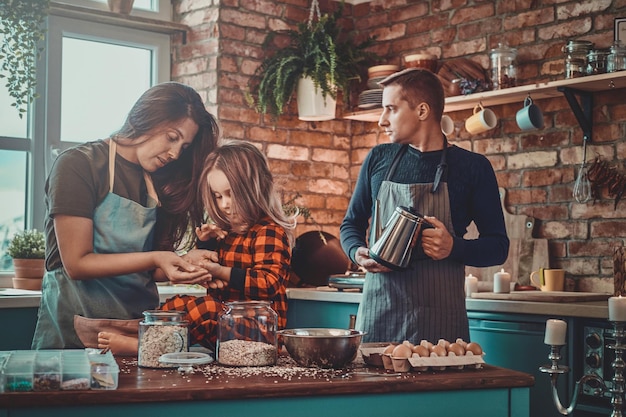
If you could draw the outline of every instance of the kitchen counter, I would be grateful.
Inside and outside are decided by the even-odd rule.
[[[529,387],[534,384],[534,378],[529,374],[488,365],[481,369],[412,372],[400,374],[389,374],[381,368],[366,367],[359,356],[348,369],[332,370],[299,367],[283,352],[276,367],[236,368],[211,364],[200,367],[192,375],[181,375],[176,371],[138,368],[134,359],[117,358],[120,366],[118,390],[99,390],[11,393],[0,394],[0,416],[77,416],[148,415],[153,416],[192,415],[251,416],[274,416],[281,414],[302,416],[337,415],[382,416],[390,412],[406,414],[419,410],[422,415],[464,415],[529,417]]]
[[[607,301],[596,301],[569,303],[518,301],[475,299],[466,299],[466,307],[468,311],[480,311],[498,313],[508,313],[542,315],[551,315],[561,317],[574,317],[608,319],[608,306]],[[327,287],[320,287],[316,288],[288,288],[288,298],[291,299],[340,303],[360,303],[362,293],[351,290],[340,291]]]

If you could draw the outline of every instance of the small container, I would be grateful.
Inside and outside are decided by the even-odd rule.
[[[9,358],[5,368],[5,392],[22,392],[33,391],[33,377],[36,354],[36,351],[15,351]]]
[[[217,347],[217,359],[220,364],[234,366],[266,366],[275,365],[277,360],[277,328],[278,318],[277,314],[270,306],[269,301],[237,301],[225,303],[225,310],[220,313],[219,320]]]
[[[33,391],[58,391],[61,389],[62,375],[62,358],[61,351],[57,350],[52,350],[48,351],[37,351],[33,373]]]
[[[89,390],[91,385],[90,364],[86,350],[71,349],[73,350],[62,350],[63,371],[61,385],[61,390]]]
[[[595,50],[590,50],[587,55],[587,68],[586,75],[592,75],[603,74],[607,72],[607,58],[609,54],[609,50],[597,49]]]
[[[626,70],[626,46],[619,42],[615,42],[609,49],[609,54],[607,57],[607,72],[614,72]]]
[[[565,55],[565,60],[564,64],[565,68],[565,78],[567,79],[580,77],[587,74],[587,55],[594,45],[593,42],[581,40],[570,40],[562,47],[562,51]]]
[[[110,350],[104,354],[100,353],[97,349],[90,349],[88,352],[88,358],[90,363],[91,389],[102,390],[113,390],[117,389],[119,380],[119,367]]]
[[[516,65],[517,49],[499,43],[497,48],[490,50],[491,69],[491,80],[493,90],[497,90],[516,86],[517,82]]]
[[[142,367],[159,368],[166,368],[173,367],[159,361],[160,356],[167,353],[184,352],[188,351],[188,322],[184,320],[186,313],[179,311],[148,310],[143,312],[144,320],[139,323],[138,366]]]

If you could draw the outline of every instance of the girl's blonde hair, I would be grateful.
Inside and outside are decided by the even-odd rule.
[[[273,178],[266,158],[258,148],[249,142],[233,140],[224,142],[219,146],[207,157],[202,175],[201,191],[203,203],[210,219],[214,221],[217,226],[225,230],[231,230],[231,225],[228,219],[219,209],[213,192],[208,183],[208,175],[212,170],[217,169],[223,172],[229,182],[232,192],[231,215],[236,214],[245,225],[246,230],[260,221],[263,217],[268,216],[275,222],[284,228],[289,238],[290,243],[293,244],[297,215],[289,216],[285,214],[279,197],[274,188]]]

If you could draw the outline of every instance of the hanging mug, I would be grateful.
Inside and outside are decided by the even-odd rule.
[[[465,127],[467,131],[471,134],[477,134],[485,132],[494,128],[497,124],[498,119],[495,113],[491,109],[485,108],[480,104],[474,107],[473,115],[468,118],[465,123]]]
[[[517,112],[516,116],[516,120],[517,124],[521,130],[527,130],[538,129],[543,128],[544,124],[543,119],[543,115],[539,107],[534,104],[530,96],[527,96],[524,102],[524,107]]]

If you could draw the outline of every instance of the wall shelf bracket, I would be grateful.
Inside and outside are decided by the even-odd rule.
[[[567,100],[578,122],[583,131],[583,140],[590,143],[592,139],[592,118],[593,96],[592,92],[579,90],[564,86],[558,87],[558,91],[562,92]],[[580,96],[580,104],[579,102],[575,96]]]

